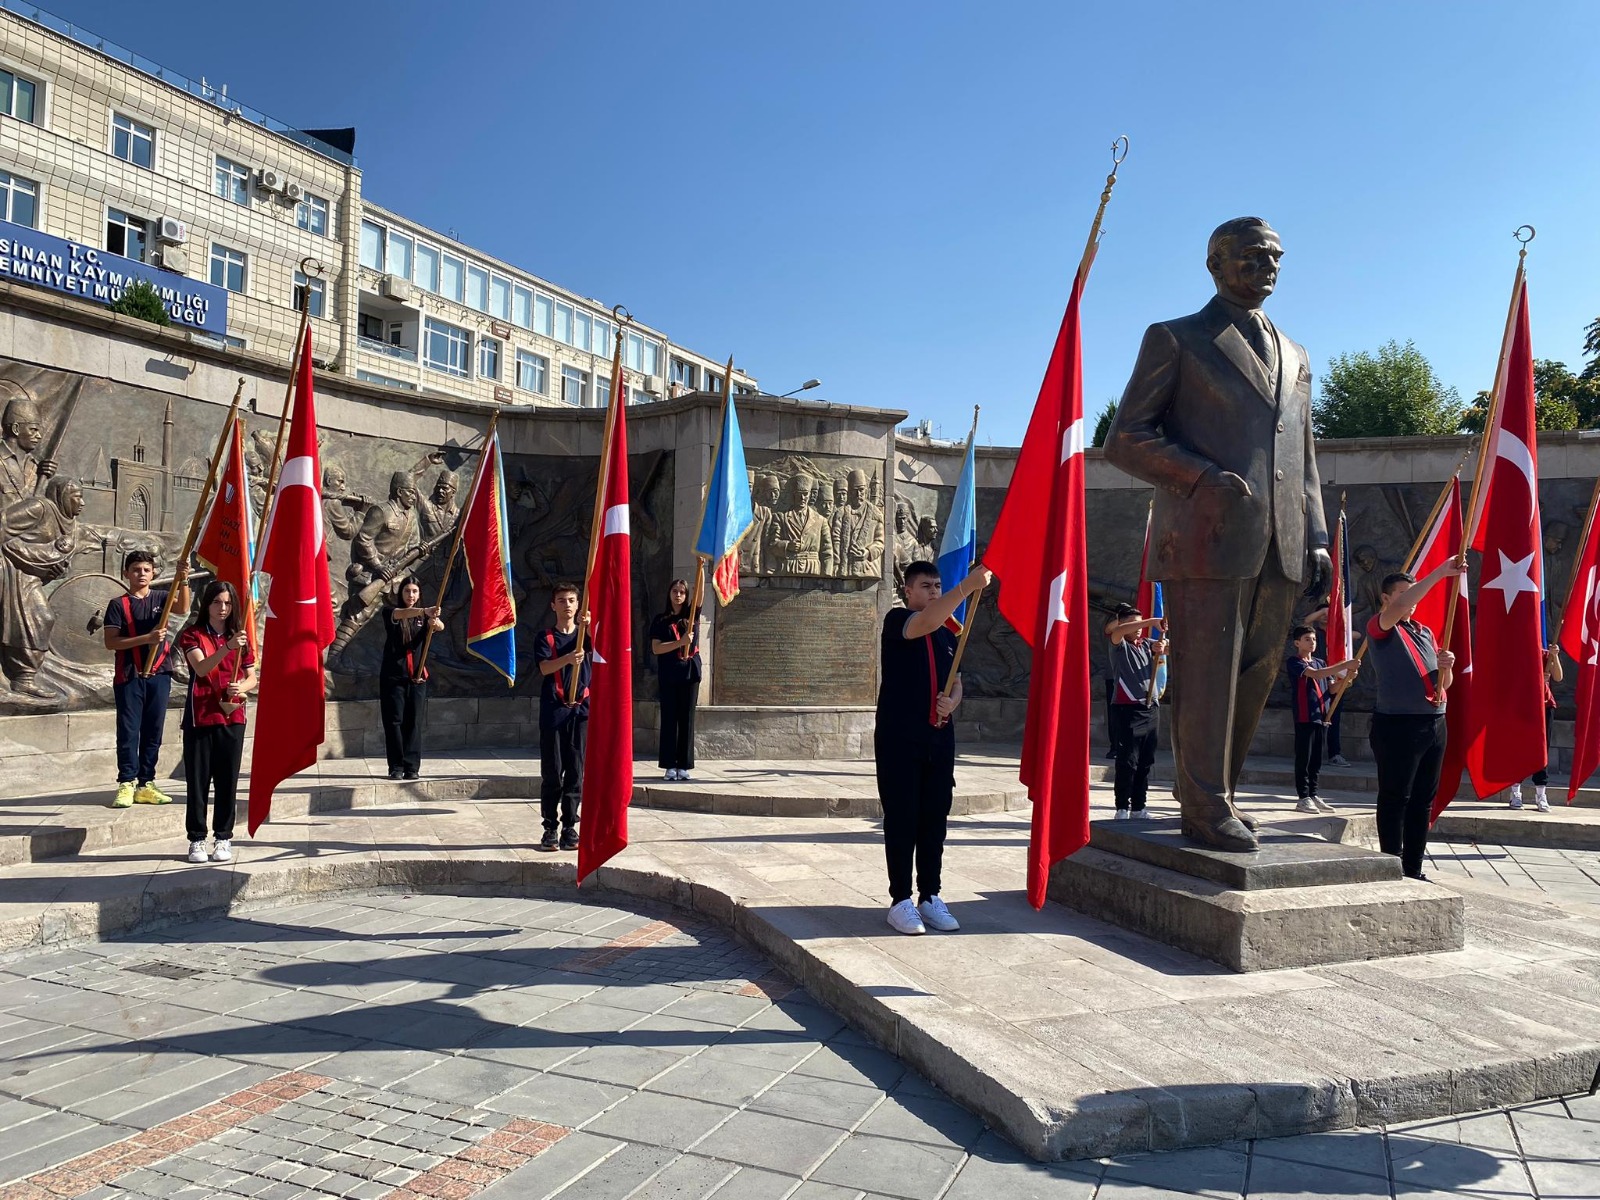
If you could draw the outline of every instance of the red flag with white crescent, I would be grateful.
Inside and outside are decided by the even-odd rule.
[[[1573,759],[1566,801],[1571,805],[1579,791],[1600,766],[1600,523],[1595,520],[1595,506],[1592,500],[1590,517],[1564,609],[1559,636],[1560,646],[1577,665]]]

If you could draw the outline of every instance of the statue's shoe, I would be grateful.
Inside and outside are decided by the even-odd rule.
[[[1216,848],[1226,850],[1251,852],[1260,849],[1255,834],[1236,817],[1229,816],[1216,823],[1211,824],[1185,819],[1182,824],[1182,834],[1193,841]]]
[[[1233,807],[1234,816],[1245,828],[1253,833],[1259,829],[1259,822],[1257,818],[1244,812],[1236,806]]]

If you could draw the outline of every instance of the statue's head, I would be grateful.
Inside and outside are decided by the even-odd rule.
[[[802,472],[797,472],[788,479],[788,499],[793,509],[805,508],[809,503],[812,487],[812,479]]]
[[[840,476],[834,479],[832,491],[835,505],[842,508],[846,502],[848,491],[848,485],[845,477]]]
[[[829,479],[818,480],[814,487],[812,503],[824,517],[831,517],[835,507],[833,487]]]
[[[924,544],[930,544],[936,541],[939,535],[939,528],[936,518],[930,515],[922,518],[918,530],[918,540]]]
[[[1370,572],[1375,569],[1379,560],[1376,550],[1371,545],[1363,545],[1356,548],[1353,554],[1354,563],[1363,571]]]
[[[777,502],[782,493],[782,483],[776,474],[766,473],[758,476],[756,480],[754,498],[757,503],[770,507]]]
[[[6,403],[0,422],[4,436],[9,441],[13,441],[22,451],[31,451],[39,446],[43,437],[43,429],[38,407],[35,402],[23,395],[15,395]]]
[[[448,504],[456,495],[459,485],[459,479],[455,472],[448,470],[441,470],[435,482],[432,495],[433,502],[442,505]]]
[[[1264,220],[1256,217],[1242,217],[1225,222],[1212,233],[1208,242],[1206,264],[1221,297],[1250,308],[1258,307],[1274,290],[1283,249],[1279,237]]]
[[[904,504],[897,504],[895,508],[894,524],[896,533],[903,533],[908,530],[911,518],[910,512]]]
[[[853,508],[859,509],[866,500],[867,496],[867,480],[866,473],[859,469],[851,469],[847,475],[849,505]]]
[[[323,470],[323,488],[324,492],[342,493],[346,486],[347,479],[342,468],[333,464],[326,464]]]
[[[408,510],[414,506],[418,498],[416,488],[410,473],[402,470],[394,472],[391,477],[390,490],[390,499],[398,504],[403,509]]]
[[[79,481],[59,475],[50,479],[45,490],[45,496],[68,520],[74,520],[82,513],[85,504],[83,492]]]

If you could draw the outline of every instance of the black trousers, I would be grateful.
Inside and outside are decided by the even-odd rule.
[[[171,685],[171,675],[158,672],[147,678],[135,677],[124,682],[114,683],[117,747],[117,782],[151,783],[156,776]]]
[[[886,860],[891,900],[894,904],[911,897],[914,871],[919,898],[940,894],[943,851],[953,797],[954,740],[919,737],[879,729],[874,736],[877,787],[883,815]]]
[[[1373,713],[1369,739],[1376,764],[1378,785],[1376,815],[1381,851],[1401,857],[1403,873],[1414,877],[1422,872],[1432,803],[1438,788],[1447,736],[1445,716]]]
[[[694,719],[699,685],[697,681],[671,681],[661,680],[660,685],[660,732],[658,765],[665,769],[691,769],[694,765]]]
[[[1327,727],[1320,722],[1296,722],[1294,726],[1294,773],[1297,796],[1302,799],[1316,795]]]
[[[1147,798],[1148,779],[1155,755],[1158,735],[1158,707],[1146,708],[1131,704],[1112,704],[1108,709],[1108,720],[1112,734],[1112,747],[1115,755],[1114,790],[1116,808],[1144,811]]]
[[[1549,763],[1548,758],[1546,764],[1538,771],[1532,775],[1530,781],[1537,787],[1543,787],[1548,786]],[[1550,740],[1552,732],[1554,709],[1546,705],[1545,713],[1546,717],[1546,727],[1547,755],[1549,752]]]
[[[587,716],[571,716],[553,728],[541,728],[541,813],[544,830],[551,831],[557,827],[558,811],[561,828],[572,829],[578,824],[586,744]]]
[[[380,702],[389,771],[420,772],[422,741],[425,726],[428,682],[386,681],[380,684]]]
[[[204,840],[208,831],[208,814],[212,817],[210,831],[218,841],[231,839],[234,831],[237,788],[246,729],[243,724],[197,726],[183,731],[183,754],[187,791],[186,830],[190,842]],[[215,809],[208,813],[213,800]]]

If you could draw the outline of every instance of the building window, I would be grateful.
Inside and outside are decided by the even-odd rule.
[[[548,337],[552,336],[552,301],[548,296],[538,295],[535,300],[534,307],[534,331]]]
[[[327,236],[329,218],[329,202],[324,198],[306,192],[296,207],[296,224],[298,228],[320,236]]]
[[[721,394],[723,387],[723,380],[720,375],[708,370],[705,373],[705,390],[710,393]]]
[[[37,102],[40,85],[33,81],[4,70],[0,70],[0,112],[24,122],[37,123]]]
[[[145,169],[153,169],[154,148],[154,129],[120,113],[114,113],[112,119],[112,153],[116,157]]]
[[[549,361],[542,356],[520,349],[516,353],[516,363],[517,371],[516,386],[522,390],[542,395],[547,394]]]
[[[416,259],[415,282],[421,287],[436,294],[439,290],[440,250],[419,241],[415,246]]]
[[[468,377],[469,368],[470,336],[466,330],[428,317],[425,323],[424,362],[433,369],[462,378]]]
[[[417,384],[396,379],[366,370],[358,369],[356,373],[356,378],[362,381],[399,389],[416,390]]]
[[[37,229],[39,185],[35,182],[0,170],[0,218],[14,223]]]
[[[210,283],[236,293],[244,293],[247,280],[247,260],[245,254],[214,242],[211,249],[210,270]]]
[[[683,360],[673,357],[671,361],[671,382],[681,386],[690,391],[698,391],[698,379],[699,373],[696,366]]]
[[[107,209],[106,249],[110,252],[141,262],[148,262],[149,222],[115,209]]]
[[[593,354],[610,357],[612,353],[611,330],[610,322],[596,317],[593,322]]]
[[[511,294],[509,281],[498,276],[491,277],[489,289],[489,314],[503,321],[509,321],[511,314]]]
[[[478,359],[478,374],[480,378],[498,381],[500,377],[500,365],[502,348],[499,340],[482,336],[479,340]]]
[[[573,319],[574,313],[571,306],[558,302],[555,306],[555,335],[556,339],[569,345],[573,343]]]
[[[322,279],[308,279],[304,273],[297,270],[293,276],[292,304],[296,311],[300,310],[303,298],[309,285],[309,296],[307,300],[307,310],[310,316],[321,318],[325,316],[325,293],[326,281]]]
[[[467,279],[466,296],[466,304],[473,309],[484,312],[488,311],[488,272],[477,266],[468,264],[466,272]]]
[[[250,168],[219,155],[215,160],[215,195],[241,205],[249,205]]]
[[[440,295],[458,303],[462,302],[464,295],[465,264],[462,260],[447,253],[442,255]]]
[[[594,381],[595,399],[595,407],[602,409],[609,407],[611,391],[611,379],[597,376]]]
[[[520,285],[514,285],[512,291],[513,300],[512,319],[515,324],[524,329],[531,329],[532,323],[533,291]]]
[[[382,271],[384,262],[384,242],[386,230],[382,227],[369,221],[363,220],[361,228],[360,253],[360,266],[376,271]]]
[[[586,403],[588,378],[587,373],[570,366],[563,366],[562,371],[562,401],[574,406],[581,407]]]
[[[589,351],[591,347],[592,319],[587,313],[579,312],[574,317],[574,344],[579,350]]]
[[[412,275],[412,259],[413,243],[411,238],[389,229],[386,241],[385,266],[386,273],[410,280]]]

